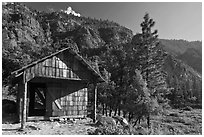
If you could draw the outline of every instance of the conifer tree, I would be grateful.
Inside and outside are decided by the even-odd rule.
[[[152,28],[155,24],[155,22],[150,18],[148,13],[146,13],[143,21],[141,24],[142,29],[142,33],[138,34],[135,35],[132,40],[132,44],[136,53],[135,54],[135,61],[138,65],[138,69],[140,70],[143,77],[146,80],[148,89],[150,90],[150,93],[152,97],[160,98],[165,91],[167,91],[164,73],[162,73],[162,67],[166,54],[159,45],[157,30],[154,30],[152,33]]]

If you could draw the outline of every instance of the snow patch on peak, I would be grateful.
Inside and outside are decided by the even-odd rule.
[[[73,11],[71,7],[69,7],[65,10],[60,10],[63,12],[67,14],[72,14],[72,15],[80,17],[81,16],[78,12],[77,14],[74,10]]]

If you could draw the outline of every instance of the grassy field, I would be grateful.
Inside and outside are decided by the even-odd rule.
[[[151,123],[152,123],[151,128],[149,134],[156,135],[195,135],[201,135],[202,133],[202,110],[200,109],[194,109],[191,111],[183,111],[174,109],[169,111],[168,112],[166,115],[160,116],[154,116]]]
[[[201,135],[202,133],[202,110],[200,109],[194,109],[191,111],[183,111],[176,109],[171,109],[173,110],[168,110],[165,115],[157,116],[153,116],[151,119],[151,128],[148,128],[146,122],[142,120],[141,124],[137,124],[133,129],[132,127],[132,134],[154,135]],[[20,131],[19,129],[20,127],[20,123],[12,124],[12,118],[8,118],[3,117],[2,130],[2,134],[5,135],[15,135],[19,134],[34,135],[85,135],[90,134],[90,131],[94,131],[98,128],[92,125],[94,124],[91,124],[91,120],[89,119],[78,120],[74,122],[57,122],[43,121],[27,122],[26,127],[24,131]]]

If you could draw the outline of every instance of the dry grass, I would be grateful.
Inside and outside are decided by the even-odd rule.
[[[202,134],[202,110],[200,109],[195,109],[191,111],[186,111],[174,110],[168,111],[171,113],[163,116],[157,116],[153,117],[151,128],[151,133],[149,134],[156,135],[198,135]]]
[[[151,119],[151,127],[149,130],[146,123],[146,121],[142,121],[141,124],[137,124],[134,128],[131,128],[131,130],[132,134],[139,135],[198,135],[202,134],[202,110],[200,109],[194,109],[191,111],[185,111],[175,110],[176,109],[167,111],[165,115],[161,116],[153,116]],[[74,123],[67,123],[53,122],[45,121],[31,122],[27,122],[27,125],[25,130],[23,131],[19,131],[20,124],[10,124],[9,122],[2,124],[2,134],[5,135],[9,135],[7,134],[14,135],[18,134],[35,135],[85,135],[90,133],[90,130],[93,134],[97,134],[95,131],[96,129],[90,121],[91,120],[79,120]],[[122,130],[120,126],[118,128],[112,129],[101,128],[101,132],[104,134],[129,134],[129,133]]]

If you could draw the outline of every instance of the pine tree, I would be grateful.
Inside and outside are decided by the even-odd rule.
[[[106,52],[100,57],[103,61],[102,66],[110,73],[108,85],[104,88],[104,85],[99,92],[102,99],[105,95],[105,98],[110,100],[103,101],[100,103],[104,103],[114,110],[116,115],[116,112],[119,116],[121,113],[119,112],[123,111],[123,116],[124,116],[129,113],[133,113],[134,107],[139,103],[143,102],[148,103],[148,99],[149,95],[148,89],[146,89],[146,82],[144,81],[142,76],[139,70],[137,70],[136,66],[137,66],[132,57],[135,54],[127,47],[131,47],[131,44],[119,44],[121,45],[116,45],[108,47]],[[133,104],[131,103],[134,102]]]
[[[139,65],[138,64],[138,69],[140,70],[143,77],[146,80],[148,89],[150,90],[150,93],[152,97],[161,98],[162,94],[166,91],[167,91],[164,73],[162,71],[162,66],[166,55],[165,53],[159,45],[159,41],[157,37],[158,37],[157,30],[152,31],[152,27],[156,24],[155,23],[149,16],[150,15],[146,13],[144,17],[144,21],[141,24],[142,29],[142,33],[138,34],[135,35],[132,40],[132,44],[136,53],[135,54],[135,60]]]

